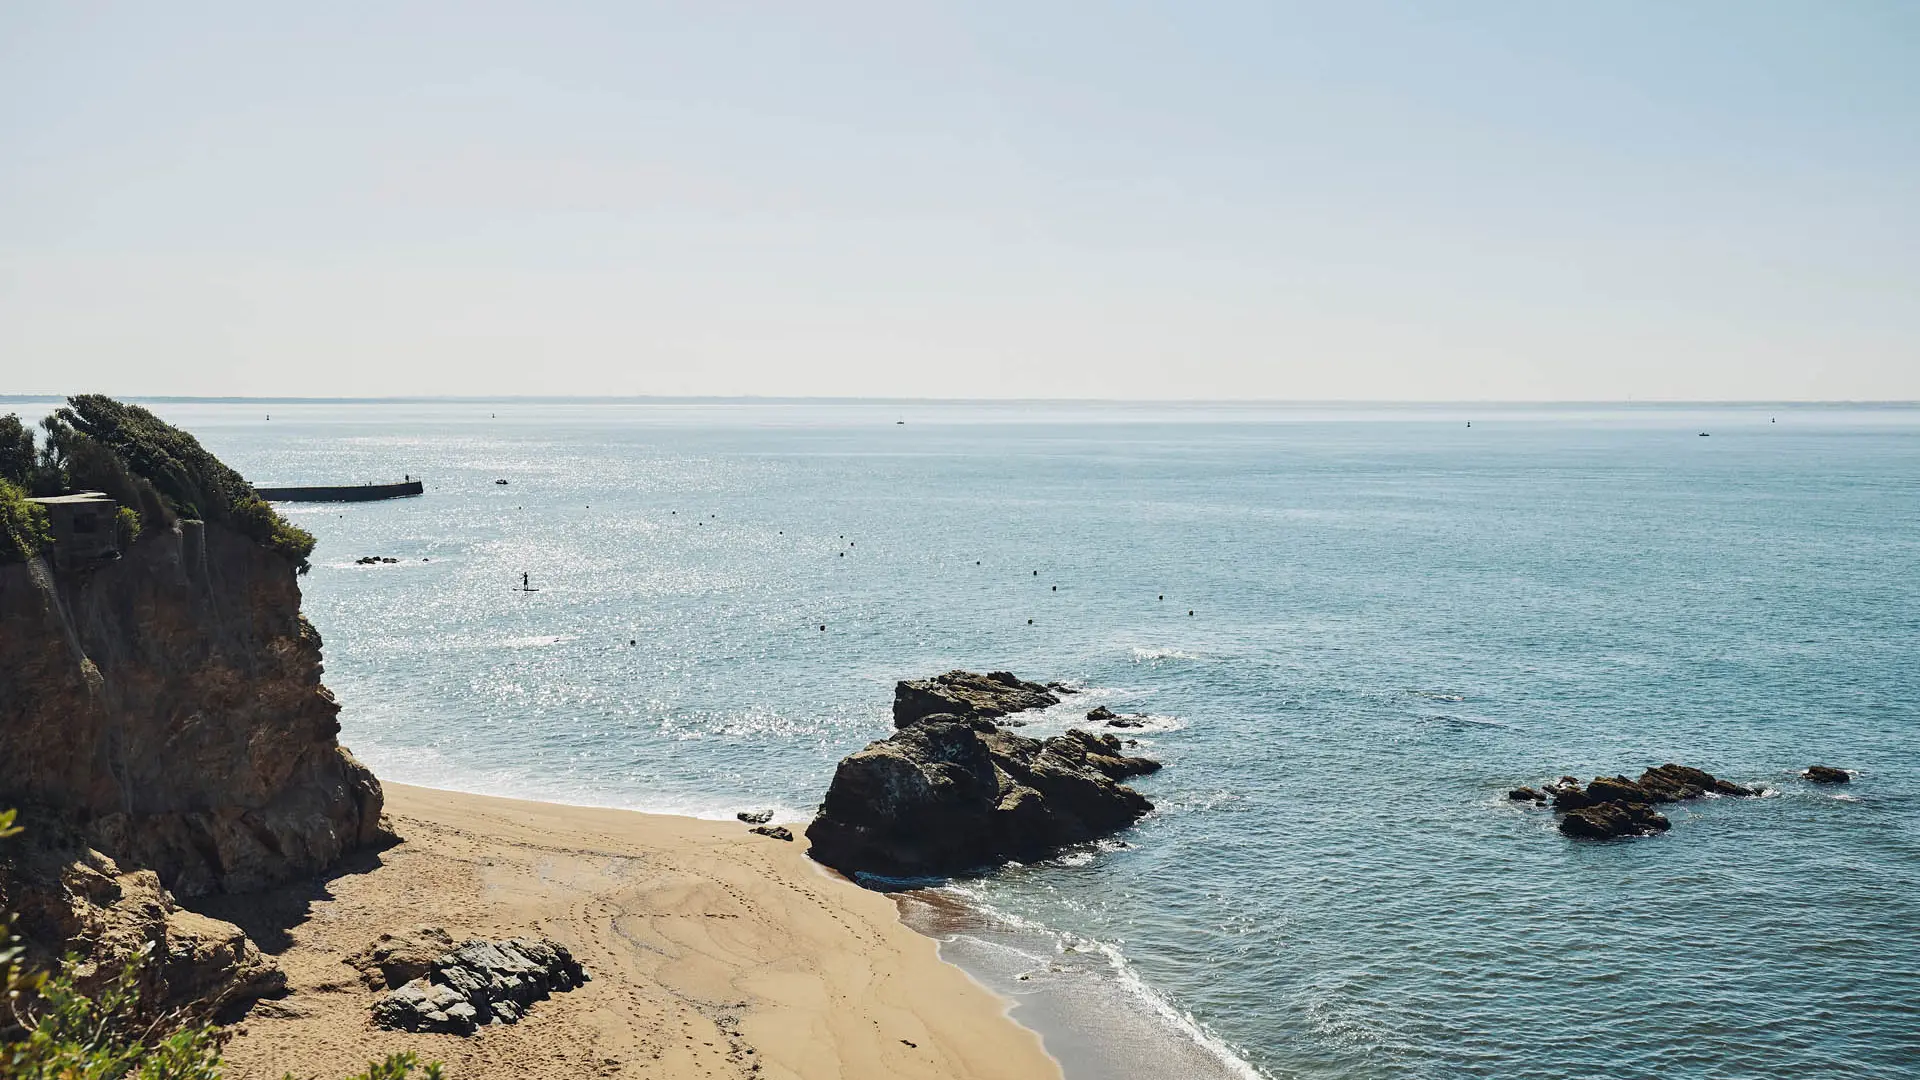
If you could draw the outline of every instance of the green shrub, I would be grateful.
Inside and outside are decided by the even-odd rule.
[[[45,509],[28,501],[23,490],[7,480],[0,480],[0,564],[25,561],[28,557],[49,547],[53,541]]]
[[[169,528],[176,519],[153,483],[132,473],[125,461],[114,451],[97,440],[77,430],[62,433],[61,442],[64,453],[64,488],[77,491],[96,490],[105,493],[122,506],[134,508],[150,528]]]
[[[147,410],[100,395],[74,395],[44,423],[48,446],[42,457],[64,467],[69,481],[78,485],[77,469],[98,478],[111,479],[111,469],[103,463],[88,463],[89,442],[109,451],[131,476],[149,485],[157,496],[151,506],[136,493],[133,498],[114,497],[138,506],[149,529],[161,526],[160,513],[224,524],[291,560],[304,574],[315,538],[279,516],[240,475],[203,448],[193,436],[159,419]]]
[[[116,515],[116,539],[118,545],[123,551],[138,538],[142,530],[142,522],[141,513],[125,505],[118,507]]]
[[[30,486],[35,469],[35,444],[32,432],[20,419],[17,414],[9,414],[0,418],[0,480],[25,488]]]

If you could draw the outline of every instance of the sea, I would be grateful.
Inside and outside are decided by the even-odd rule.
[[[384,779],[466,791],[723,818],[755,808],[802,827],[844,755],[888,734],[893,683],[961,667],[1081,687],[1025,732],[1063,731],[1096,704],[1147,718],[1130,736],[1167,767],[1135,783],[1157,807],[1132,830],[1049,860],[900,893],[902,916],[1013,1005],[1076,1080],[1103,1078],[1920,1077],[1920,407],[1840,405],[1279,405],[526,399],[504,400],[150,403],[257,484],[326,484],[422,477],[423,498],[283,509],[319,539],[303,587],[348,745]],[[1638,771],[1671,760],[1765,789],[1759,799],[1711,798],[1669,807],[1670,833],[1610,843],[1563,838],[1551,813],[1506,798],[1513,786]],[[1815,762],[1849,770],[1849,785],[1813,786],[1799,774]]]

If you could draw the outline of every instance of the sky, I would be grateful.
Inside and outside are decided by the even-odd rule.
[[[293,396],[548,394],[1331,400],[1920,400],[1920,4],[1845,2],[1372,3],[840,3],[102,3],[0,2],[0,392]]]

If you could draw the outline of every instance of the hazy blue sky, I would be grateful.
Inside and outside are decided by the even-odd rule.
[[[0,2],[0,388],[191,394],[646,393],[1384,399],[1920,398],[1920,3],[981,4],[885,3],[82,3]]]

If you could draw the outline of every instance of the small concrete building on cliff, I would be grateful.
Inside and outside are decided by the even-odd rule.
[[[117,536],[117,502],[103,492],[89,491],[58,496],[34,498],[30,501],[45,508],[54,542],[52,553],[54,567],[61,570],[74,569],[96,561],[115,558],[119,555]]]

